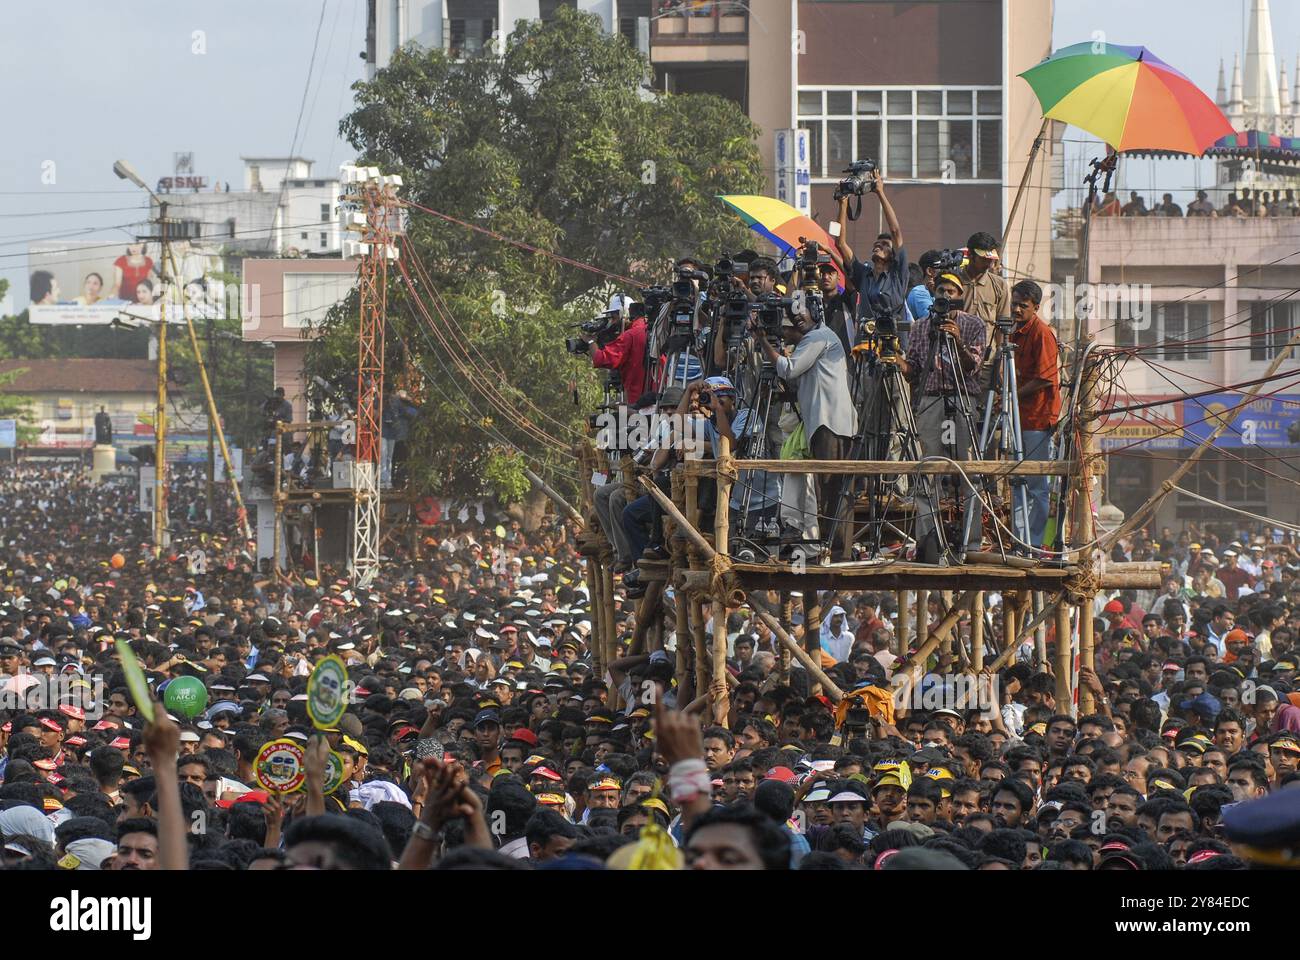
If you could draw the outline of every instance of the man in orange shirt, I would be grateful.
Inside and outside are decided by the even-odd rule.
[[[1025,460],[1051,460],[1054,456],[1052,434],[1060,413],[1061,403],[1058,343],[1054,330],[1037,314],[1043,294],[1038,284],[1030,280],[1022,280],[1013,287],[1011,295],[1011,313],[1016,325],[1011,337],[1015,348],[1015,360],[1022,439]],[[1049,508],[1049,480],[1045,475],[1023,479],[1028,493],[1029,509],[1028,527],[1031,541],[1035,546],[1042,546]]]

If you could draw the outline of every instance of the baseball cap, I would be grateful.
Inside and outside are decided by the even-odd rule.
[[[730,393],[735,394],[737,391],[732,381],[728,378],[724,376],[714,376],[706,378],[704,382],[713,392]]]

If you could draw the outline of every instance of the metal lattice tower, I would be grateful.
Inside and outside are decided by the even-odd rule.
[[[346,225],[361,233],[359,277],[360,321],[358,339],[358,383],[355,427],[356,455],[353,471],[354,519],[351,572],[357,587],[367,587],[378,571],[381,505],[382,410],[384,399],[384,368],[386,301],[388,262],[399,255],[392,238],[399,228],[399,213],[395,190],[402,184],[399,176],[381,176],[376,167],[358,168],[345,165],[342,170],[345,193],[341,199],[354,207]]]

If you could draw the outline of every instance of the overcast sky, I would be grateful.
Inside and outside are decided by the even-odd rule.
[[[5,90],[7,140],[0,154],[0,277],[10,280],[13,309],[26,306],[26,251],[29,240],[70,238],[119,239],[144,213],[139,191],[112,175],[113,160],[127,158],[150,183],[172,172],[173,152],[193,151],[197,174],[238,186],[242,181],[241,155],[284,155],[289,150],[305,87],[308,91],[296,153],[316,160],[316,172],[331,175],[351,152],[337,137],[338,118],[348,111],[350,84],[364,75],[365,0],[229,0],[211,4],[169,0],[61,0],[43,4],[0,2],[0,88]],[[1055,5],[1054,47],[1089,39],[1099,29],[1113,42],[1143,44],[1180,69],[1213,97],[1219,63],[1241,49],[1246,0],[1060,0]],[[1188,190],[1211,180],[1207,164],[1134,161],[1122,166],[1122,187]],[[1292,78],[1300,45],[1300,1],[1273,3],[1275,49]],[[321,25],[314,69],[307,84],[318,21]],[[1095,154],[1096,148],[1075,144],[1074,156]],[[1078,180],[1077,165],[1066,176]],[[1083,137],[1072,127],[1066,137]]]

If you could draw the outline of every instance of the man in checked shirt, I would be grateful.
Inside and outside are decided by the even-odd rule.
[[[928,316],[915,321],[905,358],[899,361],[903,372],[909,379],[913,394],[920,445],[925,456],[946,456],[959,461],[969,459],[972,440],[967,422],[960,414],[959,387],[963,389],[975,422],[981,417],[983,398],[979,389],[980,362],[986,345],[986,326],[978,316],[960,310],[964,287],[961,278],[952,272],[942,274],[936,282],[934,303]],[[918,559],[933,559],[925,546],[936,525],[936,505],[920,494],[916,502]],[[968,506],[973,512],[967,549],[980,549],[982,509],[978,498],[972,498]],[[945,485],[956,491],[961,477],[953,475],[931,488],[941,492]],[[952,335],[954,350],[944,349],[942,339],[931,350],[931,339],[945,334]],[[952,305],[943,313],[945,302]],[[924,369],[933,356],[929,370]]]

